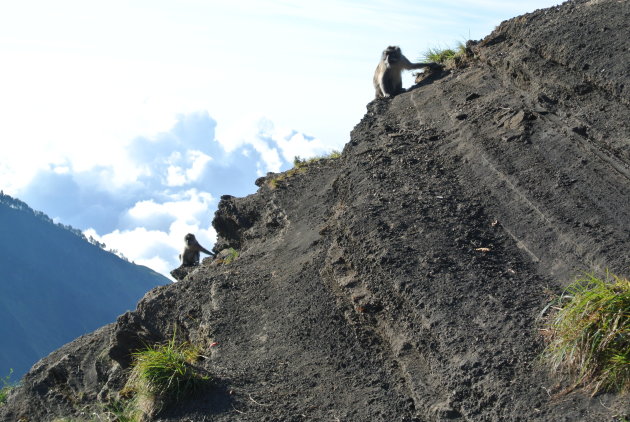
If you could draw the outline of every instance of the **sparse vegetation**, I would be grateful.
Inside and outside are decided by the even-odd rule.
[[[224,264],[229,264],[233,262],[234,260],[238,258],[239,254],[239,252],[233,248],[229,248],[225,257],[223,261]]]
[[[459,42],[454,49],[448,48],[444,49],[436,48],[430,48],[424,53],[423,60],[442,64],[448,67],[460,67],[465,61],[467,57],[467,46],[463,43]]]
[[[269,187],[273,188],[272,189],[277,187],[279,182],[281,182],[297,174],[306,172],[307,168],[311,165],[324,160],[337,159],[341,157],[341,152],[334,150],[330,154],[319,156],[314,157],[307,159],[303,159],[298,156],[294,157],[294,162],[293,160],[294,167],[287,171],[272,179],[267,182]]]
[[[178,402],[186,396],[192,393],[209,381],[210,377],[201,373],[200,369],[193,366],[200,356],[200,349],[187,342],[177,343],[175,333],[172,339],[165,344],[150,346],[143,350],[133,353],[134,360],[129,378],[126,385],[119,393],[118,399],[100,405],[98,410],[91,413],[91,419],[73,419],[63,418],[54,420],[54,422],[90,422],[94,421],[103,422],[139,422],[144,421],[153,416],[167,405]]]
[[[332,159],[336,159],[341,157],[341,152],[337,151],[338,150],[333,150],[332,152],[326,155],[317,156],[309,159],[302,159],[298,156],[294,157],[294,167],[302,167],[323,160]]]
[[[595,394],[599,391],[630,391],[630,280],[609,274],[603,279],[589,274],[570,285],[554,306],[556,312],[550,316],[547,329],[549,343],[543,355],[556,369],[563,368],[567,369],[576,376],[575,386],[584,386]]]
[[[106,415],[100,416],[102,415],[95,415],[94,418],[89,419],[79,418],[65,418],[67,417],[53,419],[52,422],[100,422],[104,421],[109,422],[118,422],[118,420],[114,419],[103,419],[108,417]],[[131,422],[135,422],[137,421],[133,421]]]
[[[14,384],[10,380],[11,375],[13,372],[12,368],[7,376],[0,378],[0,407],[4,405],[10,392],[14,388]]]
[[[106,417],[105,421],[120,422],[138,422],[141,420],[139,412],[135,407],[134,401],[115,401],[110,403],[105,406],[105,411],[101,414]]]
[[[52,422],[139,422],[143,421],[141,413],[136,409],[134,401],[126,400],[127,401],[116,400],[109,403],[100,403],[96,406],[99,410],[88,411],[89,407],[83,410],[80,417],[64,417],[53,419]]]
[[[118,421],[133,422],[137,420],[142,420],[143,416],[152,414],[167,404],[178,402],[185,396],[192,393],[209,380],[209,376],[201,374],[192,364],[200,358],[200,349],[187,342],[177,343],[174,336],[167,344],[151,346],[144,350],[133,353],[134,359],[130,376],[126,386],[119,394],[127,401],[120,402],[110,409]]]

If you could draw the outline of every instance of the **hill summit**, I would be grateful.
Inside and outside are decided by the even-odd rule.
[[[614,421],[630,415],[628,394],[599,393],[595,398],[586,391],[571,388],[565,373],[553,373],[538,359],[543,347],[540,316],[549,302],[578,272],[608,269],[622,274],[630,269],[630,77],[630,1],[577,0],[508,20],[473,48],[474,58],[467,67],[432,76],[394,99],[372,101],[340,157],[309,161],[284,174],[271,174],[257,181],[258,193],[242,198],[223,196],[213,221],[219,235],[215,251],[233,250],[232,259],[206,259],[179,283],[154,289],[116,322],[68,344],[38,363],[11,395],[0,413],[4,420],[47,421],[62,417],[89,419],[90,413],[126,399],[133,352],[149,345],[174,341],[193,344],[202,356],[193,365],[213,379],[208,386],[183,399],[145,412],[144,420],[167,421],[446,421]]]

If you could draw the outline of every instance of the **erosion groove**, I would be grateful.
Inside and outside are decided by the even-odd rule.
[[[58,417],[79,418],[120,397],[129,373],[131,351],[176,337],[201,348],[204,359],[196,364],[214,379],[208,389],[160,411],[150,420],[161,421],[523,421],[617,421],[630,417],[630,397],[619,393],[590,394],[572,386],[566,373],[552,373],[539,359],[543,346],[540,316],[554,294],[558,294],[581,271],[607,269],[626,275],[630,267],[630,183],[630,138],[627,64],[630,60],[629,1],[573,1],[506,21],[474,48],[476,58],[465,68],[442,72],[392,99],[372,101],[339,158],[310,162],[302,172],[258,179],[258,193],[242,198],[223,196],[213,222],[219,236],[215,249],[237,248],[239,257],[229,264],[208,258],[179,283],[155,289],[145,296],[135,311],[121,316],[116,323],[70,343],[38,363],[0,409],[2,420],[51,421]]]

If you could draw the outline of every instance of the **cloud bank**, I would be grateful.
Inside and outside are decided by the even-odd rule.
[[[239,124],[225,130],[219,140],[216,135],[217,123],[206,111],[178,115],[172,129],[149,137],[141,136],[132,140],[121,150],[119,159],[109,165],[99,165],[86,169],[75,169],[70,159],[55,163],[39,171],[17,195],[36,209],[40,209],[61,222],[84,230],[85,234],[105,243],[109,249],[115,249],[136,263],[148,266],[165,275],[178,265],[178,256],[186,232],[195,233],[201,244],[210,248],[217,238],[211,223],[220,195],[246,196],[256,190],[255,179],[269,171],[275,172],[291,168],[294,156],[308,157],[328,152],[321,141],[294,130],[276,128],[271,121],[263,117],[250,116]]]

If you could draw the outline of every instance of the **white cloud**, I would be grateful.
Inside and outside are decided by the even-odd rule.
[[[210,193],[206,192],[200,192],[195,189],[189,190],[168,196],[169,200],[157,204],[154,198],[137,202],[124,213],[121,225],[125,227],[144,226],[164,230],[168,229],[174,221],[183,221],[189,223],[198,223],[216,202]]]
[[[217,128],[217,136],[220,143],[230,150],[249,145],[261,156],[262,161],[258,167],[258,174],[262,175],[269,171],[279,172],[283,164],[292,163],[295,156],[306,157],[311,157],[328,152],[330,148],[324,145],[322,141],[318,139],[288,128],[278,127],[267,117],[260,115],[248,115],[247,120],[243,119],[224,129]],[[240,153],[247,157],[251,153],[251,149],[243,148]]]
[[[253,182],[260,174],[289,168],[295,155],[306,157],[321,153],[323,149],[322,142],[294,130],[277,128],[269,119],[258,117],[242,125],[229,149],[215,138],[215,122],[205,111],[179,115],[171,128],[151,136],[133,138],[117,159],[105,166],[101,165],[78,171],[70,158],[62,158],[39,171],[21,191],[18,196],[36,209],[40,209],[60,221],[78,228],[90,227],[85,233],[106,244],[109,249],[116,249],[134,262],[149,266],[166,275],[179,264],[177,258],[185,234],[193,232],[204,246],[211,248],[217,237],[211,224],[218,197],[224,194],[242,196],[253,192],[256,188]]]
[[[213,158],[209,156],[200,151],[192,151],[188,151],[189,160],[190,160],[192,164],[186,171],[186,178],[189,184],[200,180],[207,166]]]
[[[184,169],[183,168],[171,165],[167,170],[167,185],[173,187],[182,186],[186,184],[186,177],[184,173]]]
[[[297,155],[303,158],[320,155],[328,151],[328,150],[319,139],[315,139],[307,136],[307,135],[293,131],[282,135],[275,138],[282,152],[284,159],[291,162]]]
[[[175,152],[165,161],[170,164],[167,169],[166,184],[172,187],[179,187],[192,184],[201,180],[207,166],[213,158],[200,151],[194,150],[185,151],[185,159],[180,152]]]

